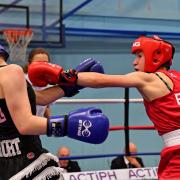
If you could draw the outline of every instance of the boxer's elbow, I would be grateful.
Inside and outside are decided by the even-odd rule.
[[[31,117],[27,117],[19,121],[19,123],[16,123],[16,127],[18,131],[21,135],[33,135],[33,122],[31,121]]]
[[[17,128],[18,132],[22,135],[29,135],[29,127],[26,125],[22,126],[18,126]]]

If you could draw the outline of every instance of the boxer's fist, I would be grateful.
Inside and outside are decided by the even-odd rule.
[[[44,62],[33,62],[35,63],[31,63],[28,67],[28,75],[30,80],[34,86],[38,86],[40,87],[48,85],[46,84],[50,84],[54,85],[56,84],[63,85],[72,85],[76,83],[77,79],[77,75],[76,71],[71,69],[67,71],[64,71],[62,67],[58,65],[50,63]]]
[[[104,73],[104,71],[103,67],[100,62],[96,61],[95,59],[89,58],[88,58],[78,65],[75,69],[77,72],[93,72]],[[66,98],[67,97],[71,97],[79,93],[79,90],[83,89],[85,87],[77,85],[75,83],[75,85],[71,87],[66,87],[62,86],[60,87],[64,90]]]
[[[47,130],[47,135],[50,136],[55,135],[53,136],[59,137],[67,135],[68,137],[81,141],[94,144],[98,144],[104,142],[108,135],[109,129],[109,121],[108,119],[102,112],[99,108],[91,107],[87,107],[89,108],[82,108],[71,112],[67,115],[65,116],[61,116],[53,117],[48,121]]]
[[[68,69],[70,70],[62,71],[59,77],[59,83],[57,84],[65,86],[70,86],[75,85],[78,77],[77,76],[77,71],[73,69]]]

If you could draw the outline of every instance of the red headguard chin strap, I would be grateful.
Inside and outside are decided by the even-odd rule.
[[[170,62],[169,64],[171,65],[174,52],[175,49],[172,44],[161,39],[157,36],[153,36],[152,38],[143,36],[141,36],[134,41],[132,47],[132,52],[134,55],[137,51],[141,51],[144,53],[145,59],[145,63],[144,72],[154,72],[161,66],[165,63],[169,61]]]

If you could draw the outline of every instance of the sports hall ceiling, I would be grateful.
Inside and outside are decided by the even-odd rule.
[[[143,34],[147,35],[158,34],[167,38],[175,40],[179,40],[180,38],[179,22],[179,16],[180,2],[177,0],[167,0],[166,1],[160,0],[98,0],[62,0],[62,5],[60,8],[61,0],[1,0],[0,4],[11,6],[12,8],[0,6],[0,24],[1,30],[5,28],[24,28],[28,26],[32,28],[38,40],[44,41],[54,41],[54,39],[61,39],[60,34],[61,30],[65,35],[70,36],[103,37],[127,39],[136,37],[139,35]],[[26,8],[28,6],[29,13],[28,20],[27,20]],[[64,30],[60,29],[60,18],[62,22],[61,26]],[[63,11],[61,15],[60,11],[61,7]],[[22,6],[25,8],[18,8],[18,6]],[[159,9],[160,6],[164,6],[164,8]],[[166,8],[172,6],[171,10]],[[179,8],[177,11],[173,10],[178,8]],[[38,39],[40,34],[42,36]]]

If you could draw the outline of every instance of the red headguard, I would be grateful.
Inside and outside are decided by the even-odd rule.
[[[169,61],[169,65],[173,64],[172,63],[172,59],[174,54],[175,49],[172,44],[161,39],[157,36],[153,36],[153,38],[145,37],[146,36],[141,36],[134,41],[132,47],[132,52],[134,55],[137,51],[141,51],[143,52],[145,57],[145,61],[144,72],[154,72],[161,66],[165,63]]]

